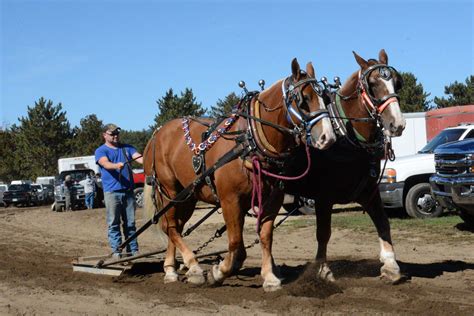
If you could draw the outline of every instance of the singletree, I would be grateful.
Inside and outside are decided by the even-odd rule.
[[[456,81],[448,86],[445,86],[444,93],[448,96],[447,98],[443,97],[439,98],[435,96],[434,102],[438,108],[442,108],[460,105],[467,105],[474,104],[474,76],[472,75],[466,78],[465,83],[461,83]]]

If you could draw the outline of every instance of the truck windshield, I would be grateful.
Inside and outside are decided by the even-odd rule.
[[[420,150],[419,153],[433,153],[435,149],[439,146],[448,142],[459,140],[460,136],[465,132],[465,129],[447,129],[449,130],[444,130],[437,135]]]
[[[9,190],[10,191],[26,191],[28,190],[28,186],[26,185],[10,185]]]

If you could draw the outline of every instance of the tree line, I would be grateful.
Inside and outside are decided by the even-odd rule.
[[[67,157],[93,155],[96,148],[103,143],[102,132],[104,122],[94,114],[88,115],[81,119],[79,126],[72,127],[63,108],[61,103],[54,105],[53,101],[42,97],[32,106],[28,106],[26,116],[18,118],[18,124],[0,128],[0,156],[2,157],[0,167],[0,180],[6,182],[16,179],[35,179],[39,176],[55,175],[57,171],[57,159]],[[142,152],[155,129],[172,119],[188,115],[197,116],[223,117],[230,113],[233,106],[239,102],[240,98],[233,91],[208,109],[204,108],[201,103],[197,102],[192,90],[188,87],[178,95],[170,88],[163,97],[156,101],[157,109],[153,125],[140,131],[123,130],[121,134],[121,141],[132,145]],[[473,92],[474,88],[472,74],[463,82],[454,82],[445,87],[445,97],[435,97],[434,100],[429,100],[430,93],[425,92],[422,85],[411,72],[401,73],[404,83],[403,87],[399,92],[402,112],[418,112],[458,105],[474,104]]]

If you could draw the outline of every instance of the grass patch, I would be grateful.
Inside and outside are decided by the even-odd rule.
[[[429,235],[430,241],[460,241],[458,240],[474,241],[474,234],[472,231],[462,230],[463,222],[459,216],[443,216],[443,217],[424,219],[418,219],[408,218],[404,219],[394,218],[390,219],[391,230],[399,236],[404,236],[410,238],[414,238]],[[368,214],[360,212],[345,212],[341,213],[333,214],[332,219],[332,229],[348,229],[358,232],[376,234],[376,230],[373,223]],[[316,221],[314,216],[302,216],[294,219],[283,224],[284,227],[291,230],[306,227],[315,226]]]

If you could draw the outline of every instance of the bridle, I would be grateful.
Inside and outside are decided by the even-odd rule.
[[[379,98],[372,95],[368,80],[372,72],[378,69],[381,78],[387,80],[396,76],[401,87],[402,79],[395,68],[384,64],[377,63],[369,67],[363,71],[359,70],[358,77],[357,87],[351,94],[347,96],[340,94],[339,85],[324,85],[329,87],[329,94],[332,95],[330,109],[332,121],[336,133],[348,139],[355,147],[361,147],[370,152],[386,143],[382,136],[376,137],[375,143],[370,143],[354,129],[355,141],[352,141],[348,136],[347,129],[345,125],[347,121],[355,121],[371,123],[372,122],[378,127],[383,126],[381,114],[392,102],[399,101],[399,95],[396,93],[391,93]],[[367,118],[352,118],[346,116],[341,104],[341,100],[347,101],[359,98],[370,117]],[[338,89],[335,91],[331,92],[330,89]]]
[[[325,106],[324,102],[320,102],[320,109],[309,113],[308,114],[302,111],[301,107],[305,101],[302,95],[303,90],[308,84],[321,99],[322,97],[323,93],[323,89],[318,83],[317,79],[309,77],[293,83],[288,82],[293,77],[289,77],[282,81],[282,89],[284,101],[287,112],[287,119],[289,123],[293,125],[295,129],[304,130],[306,138],[307,145],[311,145],[311,130],[314,125],[322,119],[329,116],[329,113]],[[297,122],[295,123],[291,115],[292,115],[296,118]],[[296,108],[292,106],[294,101],[296,105]]]
[[[387,106],[393,102],[399,102],[400,98],[397,93],[391,93],[386,95],[381,98],[377,98],[370,93],[370,89],[368,79],[373,71],[379,69],[379,74],[382,79],[389,80],[394,76],[398,76],[398,80],[401,80],[401,76],[399,76],[397,70],[393,67],[383,64],[376,64],[369,67],[363,72],[359,70],[358,93],[362,98],[364,104],[368,112],[372,118],[378,118],[381,114],[387,107]]]

